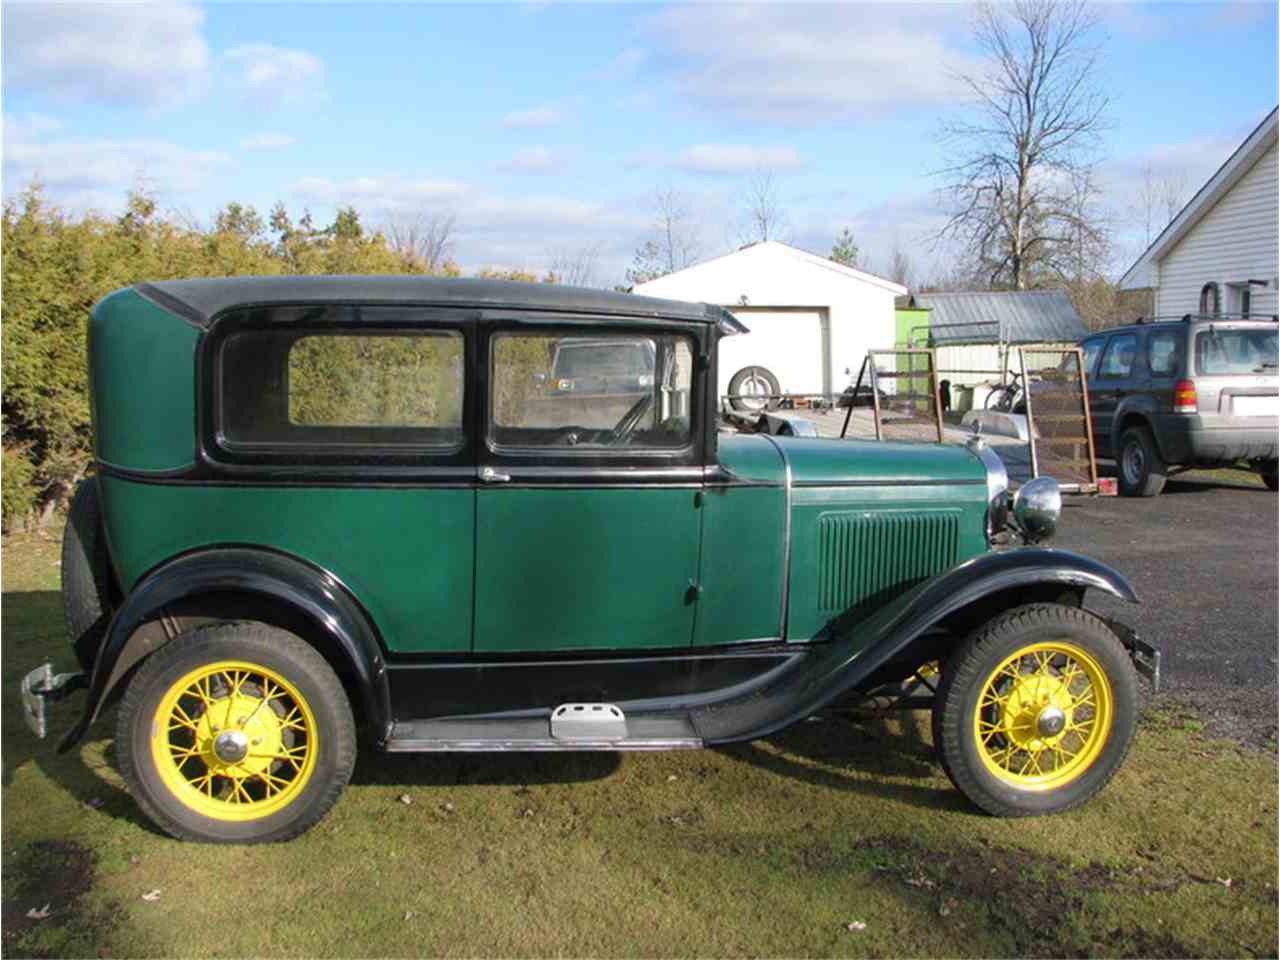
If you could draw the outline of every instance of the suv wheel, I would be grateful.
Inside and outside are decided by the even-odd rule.
[[[129,684],[119,712],[115,745],[122,775],[138,804],[158,826],[179,839],[227,843],[251,843],[290,839],[312,826],[329,810],[349,779],[355,761],[356,743],[352,713],[340,680],[320,653],[292,633],[259,623],[221,621],[181,635],[146,659]]]
[[[1146,497],[1155,496],[1161,493],[1167,480],[1167,467],[1160,455],[1149,429],[1144,426],[1134,426],[1124,430],[1120,437],[1118,461],[1119,473],[1119,491],[1121,495]]]
[[[990,814],[1008,817],[1055,813],[1077,806],[1102,789],[1123,762],[1135,730],[1137,710],[1136,678],[1127,653],[1107,624],[1086,610],[1054,604],[1038,604],[1019,607],[994,619],[963,643],[947,660],[935,701],[933,724],[935,745],[949,778],[972,802]]]
[[[1262,465],[1259,472],[1266,487],[1272,491],[1277,491],[1280,487],[1280,465],[1275,461],[1271,461]]]

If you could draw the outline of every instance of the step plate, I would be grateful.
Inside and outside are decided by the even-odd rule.
[[[462,718],[398,722],[384,749],[391,752],[650,751],[657,751],[700,748],[704,744],[687,717],[680,715],[634,716],[627,721],[627,735],[621,739],[560,739],[551,735],[549,718],[545,715],[503,720]]]
[[[559,740],[616,741],[625,739],[628,735],[626,718],[621,709],[610,703],[567,703],[554,708],[550,721],[550,731],[553,738]]]

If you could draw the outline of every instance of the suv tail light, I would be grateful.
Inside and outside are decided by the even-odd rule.
[[[1198,409],[1198,402],[1195,384],[1189,380],[1178,380],[1174,386],[1173,399],[1173,412],[1178,413],[1196,413]]]

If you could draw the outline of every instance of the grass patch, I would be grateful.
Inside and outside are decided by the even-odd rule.
[[[257,956],[441,955],[1182,956],[1275,955],[1277,936],[1277,766],[1274,756],[1203,738],[1183,708],[1157,702],[1144,718],[1128,762],[1108,789],[1080,810],[1058,817],[1011,821],[981,816],[956,793],[933,761],[925,715],[805,723],[778,737],[721,750],[668,754],[363,757],[352,784],[329,817],[299,840],[266,848],[185,845],[158,835],[136,810],[112,765],[109,716],[67,757],[27,736],[14,692],[21,674],[47,657],[69,668],[57,589],[57,537],[35,534],[4,545],[3,659],[4,955]],[[54,709],[52,740],[72,723],[78,700]],[[47,919],[25,916],[49,904]]]

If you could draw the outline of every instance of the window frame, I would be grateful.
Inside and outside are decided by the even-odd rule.
[[[232,470],[285,466],[342,468],[343,475],[376,474],[380,468],[455,466],[473,463],[474,375],[475,335],[466,311],[398,303],[276,305],[235,310],[215,318],[201,342],[197,365],[198,419],[201,461],[206,465]],[[456,443],[423,442],[421,435],[438,428],[391,426],[349,426],[362,431],[387,431],[387,442],[342,442],[318,436],[314,442],[274,439],[246,442],[229,439],[224,422],[222,368],[224,348],[235,334],[288,331],[290,345],[280,353],[287,419],[289,353],[301,339],[319,336],[422,336],[437,332],[459,337],[462,348],[462,414]],[[342,426],[293,425],[295,430],[319,434],[342,431]],[[388,311],[386,318],[362,314],[366,311]],[[292,310],[301,314],[298,320],[285,319]]]
[[[1088,377],[1094,377],[1102,356],[1105,351],[1109,337],[1104,335],[1087,338],[1079,343],[1082,355],[1082,360],[1085,364],[1084,374]],[[1098,351],[1092,364],[1087,363],[1088,348],[1091,343],[1098,343]]]
[[[1138,333],[1130,332],[1112,334],[1099,358],[1096,379],[1103,379],[1114,380],[1127,378],[1132,376],[1138,359]],[[1112,350],[1126,338],[1132,338],[1134,350],[1127,372],[1119,373],[1105,373],[1106,361]]]
[[[705,360],[709,325],[675,321],[588,317],[565,314],[529,315],[495,311],[484,314],[484,322],[478,327],[479,349],[477,364],[483,375],[477,378],[477,434],[483,464],[523,468],[541,480],[553,478],[557,474],[574,475],[583,470],[596,473],[619,467],[700,467],[707,462],[705,394],[708,364]],[[494,343],[499,337],[513,334],[531,336],[560,336],[595,339],[616,336],[622,339],[643,339],[669,335],[687,338],[691,357],[688,440],[680,447],[621,447],[617,448],[515,447],[494,441],[493,394]],[[638,480],[646,479],[640,474],[631,475]]]

